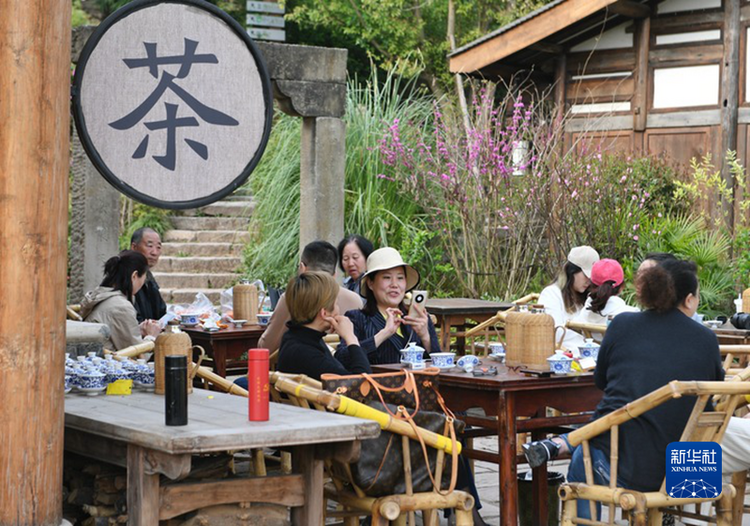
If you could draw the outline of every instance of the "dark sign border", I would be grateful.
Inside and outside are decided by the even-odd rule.
[[[270,79],[264,58],[248,34],[233,18],[217,7],[203,0],[135,0],[119,9],[104,20],[96,29],[84,46],[77,64],[72,88],[74,121],[83,147],[92,163],[103,177],[113,186],[125,195],[146,205],[169,209],[190,209],[205,206],[217,201],[233,192],[247,180],[259,162],[265,150],[270,134],[273,116],[273,102]],[[161,4],[179,4],[202,9],[221,19],[244,41],[256,63],[260,77],[266,109],[265,124],[261,140],[253,157],[237,178],[220,190],[208,196],[188,201],[164,201],[138,191],[124,182],[110,170],[99,154],[88,133],[81,103],[80,87],[88,60],[101,39],[110,27],[122,19],[142,9]]]

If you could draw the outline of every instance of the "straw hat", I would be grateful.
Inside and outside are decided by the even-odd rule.
[[[373,275],[379,271],[391,269],[399,267],[405,267],[406,271],[406,292],[413,289],[420,283],[420,276],[417,270],[404,262],[399,252],[391,247],[385,247],[380,249],[373,251],[367,259],[367,270],[360,278],[360,295],[365,297],[365,285],[364,281],[367,276]]]

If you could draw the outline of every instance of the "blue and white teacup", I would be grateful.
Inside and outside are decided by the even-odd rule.
[[[550,371],[556,374],[562,375],[567,374],[571,372],[571,367],[573,359],[566,356],[560,351],[556,351],[554,355],[548,358],[547,359],[550,367]]]
[[[78,375],[78,388],[82,391],[96,391],[103,390],[107,386],[106,376],[102,373],[95,369],[90,369]]]
[[[64,378],[64,391],[66,394],[70,392],[72,390],[73,386],[73,376],[71,375],[66,374]]]
[[[199,316],[196,314],[183,314],[180,316],[182,325],[188,327],[192,327],[198,325],[199,321]]]
[[[476,367],[480,362],[479,357],[472,355],[466,355],[457,360],[457,365],[462,368],[466,368],[467,366]]]
[[[585,340],[585,344],[583,346],[579,346],[578,348],[581,358],[593,358],[595,361],[598,357],[600,346],[593,341],[594,340],[589,338]]]
[[[423,361],[424,348],[416,345],[416,343],[412,342],[405,348],[400,351],[401,355],[401,362],[406,364],[410,364],[419,363]]]
[[[268,324],[272,315],[272,313],[261,313],[257,314],[258,325],[263,326],[269,325]]]
[[[449,368],[454,366],[455,353],[451,352],[442,352],[440,353],[431,353],[430,356],[433,366],[440,368]]]

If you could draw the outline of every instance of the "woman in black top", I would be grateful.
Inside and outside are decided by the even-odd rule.
[[[360,294],[367,300],[362,310],[347,311],[346,315],[352,322],[361,346],[372,364],[400,363],[400,351],[410,342],[415,342],[427,352],[440,352],[439,341],[433,324],[425,310],[417,307],[417,316],[413,317],[407,316],[403,301],[406,293],[418,285],[420,278],[417,270],[406,264],[395,249],[387,247],[374,251],[367,260],[368,271],[362,276]],[[342,342],[340,352],[344,351],[346,346]]]
[[[724,377],[717,338],[711,330],[692,320],[699,303],[697,268],[692,261],[668,261],[639,272],[636,281],[639,302],[645,307],[644,312],[619,314],[611,323],[602,342],[594,375],[595,384],[605,393],[592,418],[597,419],[675,380],[688,381],[721,381]],[[620,426],[619,441],[618,486],[641,491],[658,491],[665,476],[665,452],[668,444],[679,440],[695,402],[695,397],[681,397],[667,402]],[[563,452],[570,451],[570,446],[563,436],[523,445],[530,464],[534,467]],[[607,432],[591,440],[591,453],[596,483],[607,486],[609,482],[610,436]],[[573,449],[568,476],[569,482],[585,482],[582,447]],[[590,519],[588,502],[578,501],[578,517]]]
[[[320,380],[321,375],[327,373],[345,375],[371,372],[370,365],[354,333],[351,321],[346,317],[339,314],[336,300],[338,296],[339,286],[330,274],[317,271],[310,271],[301,274],[291,280],[286,290],[286,300],[291,319],[288,325],[289,329],[283,336],[279,353],[278,370],[285,373],[302,374]],[[332,355],[322,337],[331,330],[335,331],[348,346],[348,366],[346,367]]]

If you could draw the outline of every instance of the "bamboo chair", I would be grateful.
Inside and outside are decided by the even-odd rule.
[[[641,492],[616,486],[618,467],[618,431],[620,425],[671,399],[686,396],[697,396],[695,406],[682,434],[681,441],[711,441],[720,442],[740,398],[750,393],[750,385],[745,382],[686,382],[674,381],[571,433],[567,437],[572,446],[582,445],[587,483],[567,483],[560,486],[559,493],[563,503],[562,526],[571,526],[575,524],[597,525],[614,524],[615,508],[620,507],[631,519],[631,523],[640,526],[661,524],[663,512],[678,516],[690,516],[704,520],[710,518],[673,508],[696,503],[713,502],[717,504],[716,526],[728,526],[732,525],[733,501],[737,492],[731,484],[724,484],[722,493],[716,499],[677,499],[667,496],[663,482],[660,492]],[[589,440],[607,431],[611,433],[610,477],[611,482],[609,487],[594,484],[594,479]],[[578,519],[576,507],[578,499],[591,501],[592,517],[595,517],[595,501],[609,506],[609,523],[596,520]],[[727,396],[721,409],[710,412],[705,410],[708,401],[713,395]]]
[[[74,304],[72,305],[66,305],[66,313],[67,319],[74,321],[84,321],[80,314],[81,306],[80,304]]]
[[[572,321],[574,320],[568,320],[565,325],[566,329],[573,330],[581,334],[586,338],[594,339],[600,342],[607,329],[607,325],[594,324]],[[602,337],[595,337],[594,334],[598,334]]]
[[[723,367],[727,372],[740,370],[748,365],[748,358],[750,355],[750,345],[719,345],[720,353],[724,358]],[[737,359],[737,367],[734,367],[735,363],[734,363]]]
[[[472,511],[474,500],[471,495],[463,491],[455,490],[446,494],[435,492],[414,493],[412,489],[411,464],[409,440],[417,440],[417,431],[427,446],[438,450],[435,474],[436,484],[440,484],[446,453],[450,454],[454,445],[460,453],[460,443],[451,441],[448,437],[420,428],[414,429],[409,423],[392,417],[388,414],[342,396],[322,390],[320,382],[303,376],[283,375],[275,372],[272,376],[279,399],[283,402],[301,407],[334,412],[377,421],[384,429],[401,436],[404,454],[404,474],[407,489],[405,494],[377,497],[368,497],[363,490],[353,483],[350,466],[332,461],[327,463],[326,470],[331,479],[325,486],[327,497],[339,504],[342,509],[328,513],[328,517],[344,518],[344,526],[358,526],[360,516],[372,515],[372,526],[386,526],[390,523],[400,526],[416,526],[415,511],[423,511],[425,526],[435,526],[439,523],[436,510],[450,508],[455,510],[457,526],[469,526],[473,524]]]

